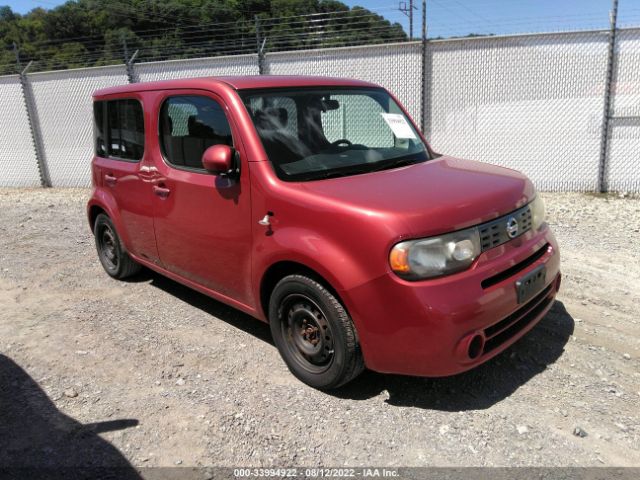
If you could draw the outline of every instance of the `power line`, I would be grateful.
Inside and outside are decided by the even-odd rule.
[[[477,13],[461,2],[457,0],[449,0],[452,1],[463,9],[470,13],[474,16],[478,18],[482,21],[485,22],[491,21],[487,19],[481,15]]]

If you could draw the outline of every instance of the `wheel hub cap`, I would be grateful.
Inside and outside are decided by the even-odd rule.
[[[299,362],[311,369],[323,368],[328,366],[331,362],[334,354],[332,334],[327,321],[322,311],[311,301],[305,297],[297,296],[285,302],[283,312],[286,316],[285,322],[286,336],[291,352],[297,357]]]

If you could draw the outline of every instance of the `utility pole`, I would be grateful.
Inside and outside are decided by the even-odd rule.
[[[615,60],[615,51],[617,27],[618,0],[612,0],[612,9],[610,13],[610,24],[608,50],[607,66],[602,123],[600,155],[598,178],[598,188],[601,193],[605,193],[607,189],[606,182],[606,167],[608,151],[609,129],[609,125],[611,117],[611,101],[613,86],[613,79]]]
[[[414,39],[413,38],[413,12],[414,8],[413,4],[413,0],[410,0],[409,5],[409,11],[410,31],[410,40]]]
[[[413,12],[418,9],[414,4],[414,0],[409,0],[408,4],[404,1],[400,2],[399,5],[398,10],[404,14],[409,17],[409,36],[410,40],[413,40]]]

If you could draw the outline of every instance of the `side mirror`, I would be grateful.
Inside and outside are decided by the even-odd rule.
[[[213,174],[228,174],[233,168],[233,152],[230,146],[222,144],[214,145],[206,149],[202,157],[202,162],[204,169]]]

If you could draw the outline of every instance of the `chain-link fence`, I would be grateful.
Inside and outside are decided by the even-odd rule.
[[[607,134],[609,138],[605,174],[605,189],[616,191],[631,191],[638,192],[640,188],[640,30],[626,30],[620,32],[618,36],[613,76],[614,93],[613,91],[611,117]]]
[[[0,185],[9,186],[29,187],[41,185],[35,150],[20,79],[18,75],[0,77],[0,125],[0,179]]]
[[[351,77],[376,82],[394,92],[418,123],[424,125],[425,134],[436,151],[523,170],[541,190],[590,191],[602,188],[640,193],[640,174],[636,162],[640,148],[640,29],[618,30],[613,66],[612,100],[607,131],[603,132],[607,86],[609,31],[483,37],[336,48],[143,63],[121,66],[71,70],[23,75],[23,86],[18,76],[0,77],[0,106],[5,114],[0,121],[0,186],[33,186],[40,182],[54,186],[88,186],[90,182],[90,160],[92,156],[92,135],[91,94],[95,89],[129,82],[221,75],[297,74]],[[600,151],[604,140],[607,149],[603,160]],[[28,101],[33,103],[32,115],[27,114]],[[45,168],[38,170],[38,157]],[[604,160],[604,178],[599,175]]]
[[[28,76],[28,81],[36,108],[37,126],[41,133],[44,160],[52,186],[69,187],[89,186],[90,182],[89,162],[93,149],[93,119],[91,95],[97,89],[128,83],[125,66],[111,66],[74,70],[37,73]]]
[[[420,42],[407,42],[396,44],[287,52],[266,54],[266,72],[275,75],[316,75],[353,78],[381,84],[391,91],[408,110],[415,120],[419,122],[421,111],[420,103],[422,66],[421,57],[422,46]]]
[[[161,62],[155,62],[141,63],[135,66],[135,75],[140,82],[153,81],[195,77],[229,75],[256,75],[259,73],[258,68],[257,55],[238,55],[230,56],[184,60],[173,60]]]
[[[467,158],[472,158],[520,170],[532,178],[541,190],[594,190],[598,188],[598,173],[607,59],[607,36],[600,33],[573,33],[569,34],[534,35],[433,42],[427,52],[427,84],[426,131],[432,143],[439,151]]]

